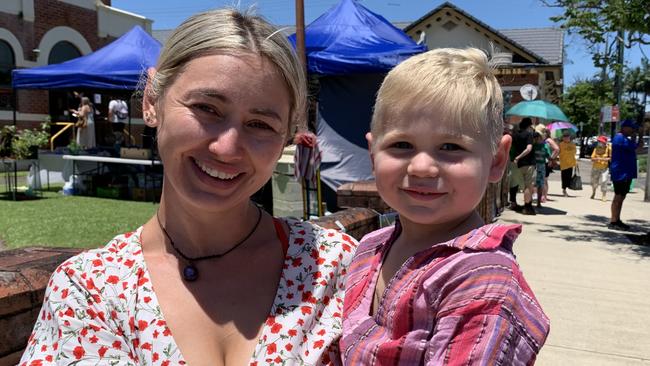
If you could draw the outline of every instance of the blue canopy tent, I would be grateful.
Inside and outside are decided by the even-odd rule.
[[[54,64],[40,67],[13,70],[12,77],[13,95],[16,96],[15,89],[48,89],[87,88],[103,90],[135,90],[148,67],[155,66],[162,45],[137,25],[114,41],[95,52],[58,64]],[[129,106],[129,135],[131,127],[131,106]],[[17,103],[14,102],[14,114],[13,123],[16,124],[16,115],[15,107]]]
[[[161,47],[160,43],[149,35],[139,26],[135,26],[128,32],[106,46],[92,53],[62,63],[25,69],[17,69],[12,72],[12,85],[14,89],[43,89],[76,88],[114,89],[131,90],[136,89],[141,77],[148,67],[155,66]]]
[[[309,74],[319,75],[319,84],[317,134],[322,155],[321,170],[321,179],[334,191],[343,183],[373,178],[364,134],[368,131],[376,94],[386,73],[402,61],[411,56],[425,51],[426,47],[415,43],[403,32],[383,17],[367,9],[355,0],[341,0],[338,4],[308,25],[305,30],[305,44]],[[328,206],[334,205],[333,198],[327,197]],[[288,38],[295,44],[295,34]]]

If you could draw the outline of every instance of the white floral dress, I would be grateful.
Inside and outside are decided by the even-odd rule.
[[[42,308],[21,360],[20,366],[61,364],[90,365],[179,365],[186,364],[165,321],[154,291],[142,252],[139,229],[134,232],[118,236],[102,248],[88,251],[71,258],[59,266],[50,279]],[[290,231],[283,270],[272,308],[250,361],[250,365],[306,365],[339,364],[338,341],[341,334],[344,277],[357,245],[356,241],[347,235],[294,219],[286,219]]]

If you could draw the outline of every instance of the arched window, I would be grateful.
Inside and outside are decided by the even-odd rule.
[[[12,110],[12,104],[11,73],[15,66],[15,56],[12,47],[6,41],[0,40],[0,110]]]
[[[81,56],[82,55],[76,46],[71,43],[67,41],[60,41],[53,46],[50,52],[48,59],[48,64],[55,64],[64,62]]]

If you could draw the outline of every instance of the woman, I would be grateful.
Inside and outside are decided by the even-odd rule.
[[[94,118],[94,108],[88,97],[82,97],[79,110],[74,111],[78,117],[76,143],[84,149],[90,149],[96,146]]]
[[[595,199],[597,187],[599,186],[602,194],[601,200],[605,202],[608,185],[607,175],[609,163],[611,159],[611,150],[608,144],[608,140],[606,136],[599,136],[597,139],[597,144],[591,155],[592,166],[591,179],[592,192],[591,199]]]
[[[268,181],[287,141],[303,117],[306,101],[306,78],[286,37],[260,18],[232,10],[215,10],[191,17],[173,33],[161,53],[156,69],[149,70],[143,105],[145,124],[158,128],[157,139],[165,174],[159,212],[137,231],[116,237],[105,247],[76,256],[59,267],[46,292],[44,306],[21,362],[43,359],[102,363],[159,365],[330,364],[338,358],[336,344],[341,332],[343,278],[356,245],[351,237],[298,220],[273,218],[250,201],[250,197]]]
[[[551,136],[550,132],[547,128],[543,128],[542,132],[542,136],[544,136],[544,141],[551,151],[551,155],[546,165],[544,182],[544,186],[542,194],[542,203],[550,200],[548,197],[548,179],[549,175],[553,172],[553,168],[556,164],[556,160],[559,155],[560,150],[559,145],[555,142]]]
[[[559,144],[559,157],[561,174],[562,188],[563,196],[568,197],[566,190],[570,185],[571,180],[573,173],[573,169],[576,165],[576,145],[571,140],[571,136],[569,131],[563,131],[562,140]]]

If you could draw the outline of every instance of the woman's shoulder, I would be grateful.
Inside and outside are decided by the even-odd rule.
[[[338,230],[326,228],[314,223],[293,218],[283,218],[290,230],[289,245],[290,252],[292,246],[307,247],[312,251],[318,251],[321,256],[326,256],[339,259],[346,264],[350,262],[358,246],[358,242],[351,236]],[[301,250],[301,252],[307,252],[310,250]]]
[[[117,278],[124,280],[134,276],[127,276],[128,272],[135,274],[142,271],[143,259],[140,241],[141,227],[136,230],[116,236],[103,247],[87,250],[64,261],[55,271],[53,275],[53,281],[65,277],[75,283],[81,284],[82,288],[91,289],[106,281],[110,282]]]

